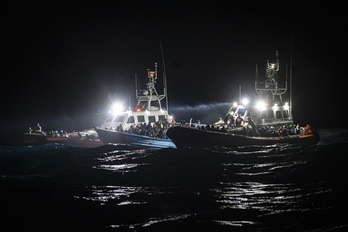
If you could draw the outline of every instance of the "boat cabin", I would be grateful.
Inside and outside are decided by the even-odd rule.
[[[276,62],[271,64],[268,60],[266,66],[265,78],[261,80],[258,75],[258,70],[256,65],[255,85],[255,89],[257,96],[258,101],[256,105],[245,104],[235,105],[231,107],[227,113],[234,117],[235,120],[240,114],[244,122],[247,122],[249,116],[253,120],[256,125],[260,127],[267,126],[273,126],[289,124],[293,124],[293,120],[291,112],[291,108],[286,102],[284,105],[282,96],[287,92],[287,75],[285,82],[285,87],[280,87],[278,83],[278,75],[279,67],[278,52],[276,52]],[[242,102],[241,97],[241,87],[240,90],[240,102]],[[290,97],[290,106],[291,104],[291,95]]]
[[[232,106],[227,113],[231,115],[235,119],[240,115],[244,122],[247,122],[249,116],[253,120],[255,124],[262,127],[267,126],[274,126],[279,125],[292,124],[293,122],[292,118],[289,112],[289,108],[288,104],[281,106],[274,104],[273,107],[267,107],[266,104],[264,106],[260,105],[256,106],[248,106],[248,107],[241,105],[236,106]]]
[[[101,126],[101,128],[111,128],[115,129],[119,126],[122,125],[123,130],[128,130],[131,126],[136,124],[145,123],[146,125],[149,123],[154,123],[158,121],[160,121],[164,122],[165,120],[169,121],[168,119],[168,115],[167,111],[163,110],[156,111],[152,111],[144,110],[146,111],[124,112],[114,115],[109,115],[105,121]]]
[[[159,95],[155,89],[155,85],[157,77],[157,63],[155,63],[155,71],[148,70],[148,76],[149,80],[147,84],[147,90],[136,90],[137,104],[134,111],[130,110],[126,112],[113,113],[109,114],[106,120],[101,126],[102,129],[107,128],[111,129],[115,129],[121,125],[123,130],[127,130],[133,125],[144,123],[147,125],[149,123],[154,123],[158,121],[166,122],[165,121],[170,122],[170,118],[166,109],[162,109],[161,102],[165,97],[165,95]],[[136,79],[136,84],[138,82]]]

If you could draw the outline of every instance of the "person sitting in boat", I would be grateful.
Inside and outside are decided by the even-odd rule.
[[[299,123],[297,123],[296,127],[295,131],[296,129],[296,134],[300,134],[300,127]]]
[[[197,120],[197,122],[194,126],[195,128],[199,128],[201,123],[200,120]]]
[[[236,120],[236,127],[241,127],[241,125],[243,121],[243,120],[239,114]]]
[[[282,132],[282,136],[288,136],[289,134],[288,135],[288,130],[286,126],[287,125],[283,125]]]
[[[312,132],[311,127],[307,124],[305,128],[305,134],[313,133]]]
[[[141,133],[141,129],[139,124],[135,126],[135,132],[133,133],[138,134],[140,135]]]
[[[144,123],[140,123],[140,135],[145,135],[146,133],[146,129],[145,128],[146,124]]]
[[[83,137],[79,131],[78,132],[77,134],[79,138],[82,138]]]
[[[37,132],[42,132],[42,128],[38,122],[37,124],[34,128],[34,131]]]
[[[118,130],[116,131],[120,132],[124,132],[124,131],[121,123],[118,127]]]
[[[224,124],[227,125],[230,119],[231,115],[229,114],[227,114],[224,119]]]
[[[153,129],[151,123],[149,122],[147,126],[146,124],[145,131],[146,129],[146,134],[144,135],[150,136],[152,129]]]
[[[134,127],[135,126],[131,125],[128,130],[128,133],[133,133],[134,129]]]
[[[31,128],[30,126],[28,130],[27,129],[28,133],[32,133],[33,131]]]
[[[160,131],[158,126],[155,124],[153,128],[153,137],[157,137],[159,133],[159,131]]]

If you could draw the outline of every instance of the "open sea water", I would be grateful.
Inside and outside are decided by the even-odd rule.
[[[72,148],[56,144],[37,146],[0,146],[0,232],[15,231],[314,231],[348,231],[348,131],[341,129],[319,129],[321,139],[318,145],[308,147],[294,146],[238,147],[234,149],[218,148],[197,148],[150,150],[136,149],[125,146],[108,145],[90,149]]]

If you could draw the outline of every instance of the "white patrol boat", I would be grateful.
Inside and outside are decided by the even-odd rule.
[[[164,148],[174,148],[176,147],[172,141],[166,137],[166,132],[172,121],[167,110],[162,108],[161,102],[166,96],[166,85],[165,72],[163,77],[164,81],[164,95],[159,95],[156,90],[155,85],[157,78],[157,63],[155,63],[155,71],[148,70],[148,81],[146,90],[138,90],[138,81],[136,77],[136,92],[137,104],[134,111],[129,110],[125,112],[117,112],[117,104],[109,113],[109,115],[103,124],[99,128],[95,128],[102,141],[106,144],[120,144],[129,145],[137,147],[157,149]]]

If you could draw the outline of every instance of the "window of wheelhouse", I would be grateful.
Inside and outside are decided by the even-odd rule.
[[[157,100],[155,101],[151,101],[150,105],[152,106],[150,107],[154,107],[159,109],[159,101]]]
[[[266,113],[267,112],[263,111],[261,113],[261,118],[264,119],[266,118]]]
[[[148,118],[150,123],[152,123],[157,122],[155,120],[155,116],[149,116]]]
[[[165,115],[159,115],[158,117],[159,121],[165,122]]]
[[[267,112],[267,117],[269,118],[273,118],[274,117],[274,113],[272,109],[268,109]]]
[[[289,113],[288,110],[283,110],[283,116],[284,118],[288,118],[289,117]]]
[[[145,118],[144,115],[138,115],[137,117],[138,123],[140,123],[145,122]]]
[[[281,118],[281,111],[276,111],[276,117],[277,119]]]
[[[134,123],[135,121],[134,120],[134,116],[129,116],[127,122],[128,123]]]
[[[240,108],[239,107],[238,112],[237,114],[243,116],[244,116],[244,115],[246,111],[246,109],[244,108]]]

